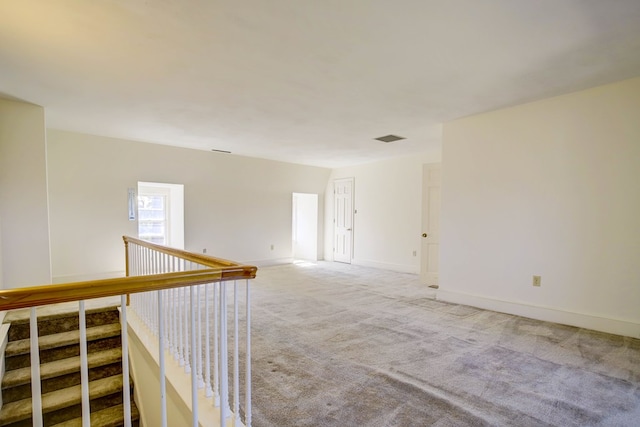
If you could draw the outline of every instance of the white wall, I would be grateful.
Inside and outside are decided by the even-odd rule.
[[[207,249],[207,254],[243,262],[262,264],[290,261],[292,254],[291,223],[292,204],[291,197],[292,192],[323,193],[331,170],[265,160],[59,131],[48,130],[51,232],[53,271],[56,281],[74,280],[78,278],[121,275],[124,270],[124,251],[121,235],[137,236],[137,224],[127,218],[127,188],[136,187],[138,181],[164,182],[184,185],[185,249],[198,252]]]
[[[633,336],[640,336],[640,79],[630,80],[511,108],[457,120],[444,125],[440,298],[518,314]],[[542,275],[542,285],[538,288],[532,286],[532,275]]]
[[[0,224],[3,284],[7,288],[47,284],[51,282],[51,270],[47,189],[46,138],[44,108],[34,105],[0,98]]]
[[[333,248],[333,180],[354,177],[354,209],[358,212],[354,215],[353,264],[362,265],[398,271],[418,273],[420,268],[420,252],[422,180],[422,164],[440,161],[440,152],[434,152],[413,156],[396,158],[378,162],[333,170],[325,194],[325,259],[332,260]]]

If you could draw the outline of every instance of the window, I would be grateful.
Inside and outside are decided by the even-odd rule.
[[[161,194],[143,194],[139,193],[138,200],[138,230],[139,238],[154,243],[164,245],[169,245],[169,231],[170,225],[168,212],[169,200],[169,196]]]
[[[154,243],[184,249],[184,206],[183,185],[146,182],[138,182],[138,235],[140,239]]]

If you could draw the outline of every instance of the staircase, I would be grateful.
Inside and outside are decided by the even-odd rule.
[[[81,402],[80,357],[78,314],[77,310],[39,316],[38,321],[42,399],[44,426],[81,426]],[[114,306],[86,311],[86,317],[91,417],[91,426],[123,426],[121,344],[119,311]],[[1,383],[3,407],[0,411],[0,426],[32,426],[32,416],[29,325],[29,310],[17,310],[8,314],[4,323],[10,323],[8,342],[5,353],[5,373]],[[132,398],[131,407],[133,425],[138,426],[139,414]]]

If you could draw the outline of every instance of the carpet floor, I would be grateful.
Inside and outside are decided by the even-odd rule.
[[[376,426],[640,426],[640,340],[436,301],[435,291],[419,284],[417,276],[342,264],[321,262],[261,268],[252,286],[253,427],[280,426]]]

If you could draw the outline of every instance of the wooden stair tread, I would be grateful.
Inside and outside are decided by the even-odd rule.
[[[47,305],[36,308],[37,316],[40,322],[63,317],[78,315],[78,302],[73,302]],[[120,296],[114,297],[99,298],[85,301],[85,312],[87,315],[98,312],[114,310],[120,308]],[[2,323],[28,323],[30,320],[30,308],[29,308],[8,311]]]
[[[80,334],[78,330],[74,330],[50,335],[40,336],[38,340],[40,351],[79,343]],[[87,328],[87,341],[116,336],[120,334],[120,324],[115,323]],[[6,357],[30,353],[30,339],[21,339],[23,340],[11,341],[7,344],[5,352]]]
[[[41,380],[52,378],[80,371],[80,357],[76,356],[41,364],[40,368]],[[116,348],[89,353],[87,357],[89,369],[120,361],[121,359],[121,348]],[[31,367],[26,367],[7,371],[2,381],[2,389],[3,389],[31,383]]]
[[[91,427],[116,427],[124,425],[124,406],[120,404],[98,411],[91,413]],[[56,424],[51,427],[82,427],[82,418],[74,418],[76,419],[69,420],[62,423]],[[139,419],[139,412],[133,400],[131,403],[131,417],[132,421]]]
[[[75,405],[80,404],[82,399],[81,394],[81,385],[76,385],[51,392],[42,395],[42,408],[43,414]],[[4,404],[0,412],[0,426],[6,425],[11,423],[30,418],[32,411],[32,398],[27,398],[17,401]],[[89,382],[89,393],[90,399],[98,398],[122,391],[123,380],[121,375],[117,375]]]

